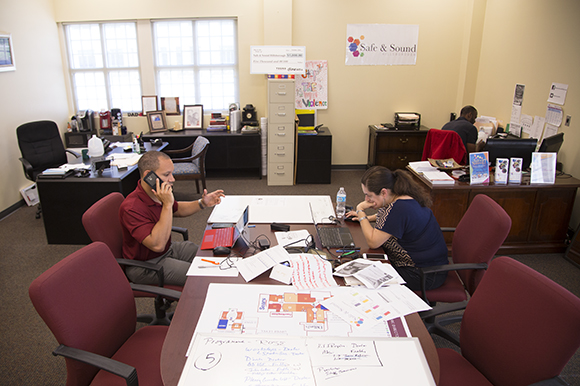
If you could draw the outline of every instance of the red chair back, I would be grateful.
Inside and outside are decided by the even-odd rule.
[[[36,310],[52,332],[59,344],[85,350],[105,356],[111,357],[135,331],[136,321],[136,309],[132,290],[122,270],[105,244],[97,241],[68,256],[39,276],[29,287],[29,296]],[[66,359],[68,386],[79,386],[88,385],[97,373],[98,369],[72,359]]]
[[[453,131],[436,129],[430,129],[427,134],[422,156],[423,162],[429,158],[436,159],[445,159],[452,158],[459,164],[464,166],[467,162],[467,152],[459,134]]]
[[[500,205],[488,196],[480,194],[474,198],[469,207],[457,226],[453,236],[452,247],[452,257],[453,263],[485,263],[489,264],[509,234],[512,222],[510,217]],[[472,295],[484,274],[486,270],[461,270],[457,272],[460,276],[468,292]]]
[[[509,386],[528,385],[558,376],[580,345],[580,299],[558,284],[523,264],[508,257],[498,257],[491,262],[490,266],[464,312],[460,333],[461,351],[464,357],[474,366],[495,386]]]
[[[119,209],[125,197],[119,192],[113,192],[102,198],[91,206],[82,216],[82,222],[85,229],[90,238],[93,242],[100,241],[105,243],[109,247],[115,258],[123,258],[123,233],[121,224],[119,218]]]

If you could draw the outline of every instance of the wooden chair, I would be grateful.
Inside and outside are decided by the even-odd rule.
[[[199,136],[191,145],[185,148],[176,150],[162,150],[171,157],[174,164],[174,170],[173,175],[176,180],[182,180],[195,179],[197,191],[198,195],[200,193],[199,180],[201,180],[203,189],[206,190],[205,167],[205,157],[209,144],[209,140],[203,136]],[[190,153],[190,156],[183,158],[174,158],[172,157],[184,153]]]

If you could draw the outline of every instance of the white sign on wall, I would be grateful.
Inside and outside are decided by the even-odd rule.
[[[305,46],[251,46],[251,59],[250,74],[279,74],[283,75],[290,74],[305,74]]]
[[[347,24],[346,51],[346,65],[415,65],[417,56],[419,25],[387,24]]]

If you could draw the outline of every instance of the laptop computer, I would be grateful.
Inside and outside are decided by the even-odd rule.
[[[214,228],[205,230],[200,248],[201,250],[213,249],[218,246],[229,247],[233,246],[240,236],[247,237],[248,233],[249,213],[249,207],[247,205],[236,224],[232,224],[228,227]]]
[[[310,210],[313,222],[317,233],[323,247],[326,248],[333,248],[354,247],[355,245],[352,235],[349,229],[343,226],[339,227],[334,226],[330,227],[319,226],[316,221],[312,207],[311,203],[309,201]]]

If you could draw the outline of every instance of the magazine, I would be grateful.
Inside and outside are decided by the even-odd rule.
[[[474,153],[470,153],[469,156],[470,178],[470,184],[484,184],[489,183],[489,157],[488,152],[478,152]]]

